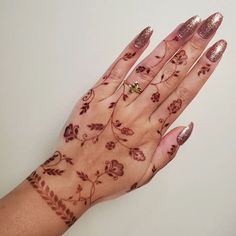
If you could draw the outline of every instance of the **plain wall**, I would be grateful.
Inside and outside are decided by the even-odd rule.
[[[236,235],[236,150],[235,138],[236,98],[235,92],[236,84],[235,72],[236,38],[235,1],[220,0],[216,1],[208,0],[189,1],[125,0],[116,1],[100,0],[93,1],[53,0],[0,0],[0,196],[4,195],[19,183],[52,153],[59,133],[75,102],[101,75],[130,40],[145,26],[150,25],[155,31],[145,55],[178,24],[192,16],[198,14],[203,18],[216,11],[222,12],[226,18],[212,42],[224,37],[228,42],[228,48],[220,65],[196,98],[173,125],[186,125],[191,121],[195,121],[195,128],[191,138],[180,150],[176,159],[157,175],[150,184],[118,199],[100,204],[89,210],[65,235],[70,236],[133,235],[138,236],[149,235],[172,236],[231,236]]]

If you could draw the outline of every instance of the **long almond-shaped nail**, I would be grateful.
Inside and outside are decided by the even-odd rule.
[[[211,37],[216,31],[219,27],[220,26],[223,19],[223,17],[221,13],[217,12],[208,17],[199,28],[198,31],[199,36],[203,38],[203,39],[207,39]]]
[[[224,40],[220,40],[218,41],[217,41],[214,45],[210,47],[206,53],[206,57],[212,62],[215,62],[219,60],[223,54],[227,46],[227,42]]]
[[[192,132],[194,125],[194,123],[192,122],[182,130],[177,137],[177,143],[180,145],[184,144],[190,136]]]
[[[146,27],[145,29],[141,31],[134,41],[134,47],[138,48],[139,49],[146,45],[150,38],[153,32],[153,29],[150,27]]]
[[[177,37],[183,40],[184,40],[191,36],[194,32],[200,23],[201,21],[200,17],[196,15],[197,16],[194,16],[187,20],[180,28],[177,33]]]

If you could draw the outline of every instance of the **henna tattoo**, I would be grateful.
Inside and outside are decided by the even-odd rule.
[[[198,73],[199,78],[201,75],[205,75],[206,73],[210,71],[210,67],[211,65],[207,63],[204,67],[203,65],[198,72]]]
[[[103,130],[104,129],[104,125],[101,123],[93,123],[89,125],[87,125],[90,129],[91,130]]]
[[[73,141],[71,140],[77,139],[78,129],[79,129],[79,125],[75,125],[74,127],[74,125],[70,123],[65,129],[64,133],[64,137],[66,142]]]
[[[100,123],[93,123],[86,126],[92,130],[100,131],[100,132],[94,135],[89,137],[87,133],[82,134],[82,137],[79,137],[79,125],[74,125],[70,123],[65,129],[64,136],[66,142],[72,141],[72,140],[76,139],[80,141],[81,141],[81,145],[82,147],[86,141],[92,140],[93,144],[97,142],[99,137],[105,129],[109,124],[111,125],[111,129],[113,136],[115,139],[115,141],[108,141],[105,145],[105,147],[109,150],[111,150],[115,148],[117,143],[121,144],[121,145],[129,150],[129,155],[135,160],[140,161],[144,161],[146,158],[144,154],[139,148],[135,147],[130,147],[126,144],[123,144],[128,142],[127,138],[122,136],[130,136],[134,135],[134,131],[130,128],[123,125],[121,121],[117,120],[114,121],[114,112],[117,102],[113,103],[110,104],[109,108],[112,106],[113,110],[109,119],[105,125]],[[124,93],[120,95],[124,97]]]
[[[90,104],[93,100],[95,96],[95,89],[103,85],[107,85],[110,83],[106,81],[110,76],[113,70],[118,63],[122,60],[127,61],[134,57],[136,54],[136,52],[128,52],[125,54],[120,58],[119,58],[110,70],[110,72],[106,75],[104,75],[102,79],[103,79],[101,83],[89,90],[82,98],[83,103],[80,109],[80,113],[78,114],[82,115],[86,113],[89,109],[90,108]]]
[[[110,141],[106,143],[105,147],[109,150],[110,150],[114,149],[116,145],[115,142],[111,141]]]
[[[146,159],[144,153],[138,148],[130,148],[129,153],[130,156],[135,160],[140,161],[144,161]]]
[[[94,201],[98,200],[97,199],[93,201],[92,198],[94,196],[96,188],[96,185],[102,184],[101,177],[106,174],[107,175],[113,178],[113,180],[118,180],[118,178],[124,175],[124,165],[120,163],[116,160],[112,160],[110,161],[106,161],[104,171],[100,172],[99,170],[96,171],[94,180],[89,177],[88,175],[81,171],[76,172],[78,177],[84,182],[89,182],[91,185],[88,196],[83,195],[82,190],[83,192],[83,188],[79,183],[76,190],[77,198],[74,198],[72,195],[67,198],[62,199],[62,201],[69,202],[73,204],[73,205],[77,205],[80,201],[81,202],[85,205],[89,204],[90,206]]]
[[[151,83],[149,84],[155,87],[156,91],[151,95],[151,99],[153,103],[158,103],[160,99],[159,85],[164,82],[166,82],[172,78],[173,77],[179,77],[179,75],[180,71],[176,68],[180,65],[186,65],[187,63],[188,56],[187,56],[185,51],[184,50],[180,50],[170,61],[174,66],[172,73],[166,77],[165,72],[165,70],[161,76],[161,80],[159,82]]]
[[[46,202],[55,213],[63,220],[65,224],[69,227],[74,224],[74,223],[77,219],[73,212],[63,203],[61,198],[60,198],[56,195],[39,175],[38,175],[36,171],[32,172],[30,176],[26,177],[28,181],[34,189],[38,192],[42,199],[44,199]]]
[[[177,149],[177,145],[171,145],[171,147],[169,151],[167,153],[169,156],[173,156],[175,153]]]
[[[138,183],[136,181],[130,188],[127,192],[130,192],[138,188],[139,188],[138,185]]]
[[[60,176],[66,171],[58,168],[55,168],[57,165],[63,161],[71,165],[73,165],[73,162],[72,158],[68,157],[65,155],[58,151],[56,151],[52,156],[41,165],[41,167],[43,170],[43,174],[45,174],[57,176]]]
[[[168,127],[169,123],[166,123],[169,118],[171,115],[176,113],[181,109],[183,101],[181,100],[183,99],[176,99],[178,100],[174,100],[167,108],[169,113],[165,119],[161,118],[160,117],[159,121],[161,124],[161,126],[159,130],[157,130],[157,133],[161,135],[162,137],[162,132],[164,128]]]

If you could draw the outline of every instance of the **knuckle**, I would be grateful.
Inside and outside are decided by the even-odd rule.
[[[190,99],[191,93],[189,89],[185,87],[179,87],[178,89],[177,87],[176,93],[177,97],[181,99],[183,101],[188,100]]]
[[[110,77],[111,80],[121,80],[122,78],[122,70],[117,66],[115,66],[112,70],[109,77]]]
[[[189,42],[191,47],[195,50],[196,50],[200,51],[202,47],[203,42],[202,39],[199,38],[199,36],[193,36],[193,37]]]
[[[166,89],[170,91],[173,90],[174,85],[172,80],[171,79],[167,79],[169,80],[163,81],[163,85]]]

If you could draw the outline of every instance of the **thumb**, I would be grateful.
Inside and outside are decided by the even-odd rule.
[[[180,126],[173,129],[166,134],[162,139],[155,151],[151,162],[150,165],[145,174],[138,184],[138,186],[142,186],[144,184],[148,183],[157,172],[165,166],[174,158],[177,153],[180,146],[181,145],[185,143],[190,136],[192,132],[194,125],[192,121],[188,126]]]

